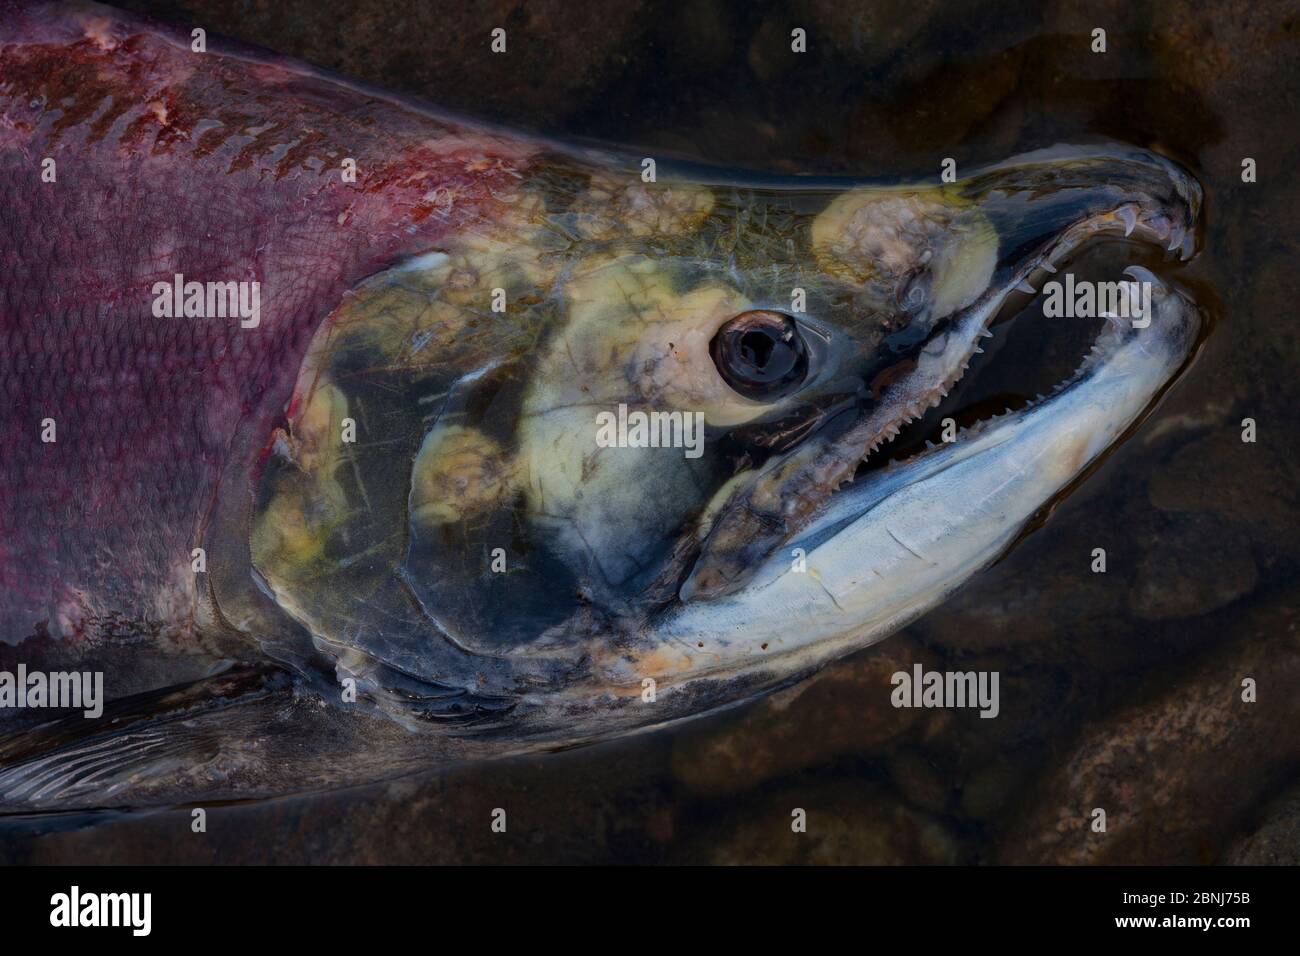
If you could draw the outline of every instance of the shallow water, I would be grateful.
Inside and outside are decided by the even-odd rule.
[[[1206,189],[1206,229],[1199,258],[1173,273],[1217,320],[1196,362],[1152,417],[1003,561],[917,624],[782,694],[674,728],[568,753],[482,764],[345,792],[210,809],[207,835],[189,840],[188,811],[135,814],[87,828],[36,820],[1,835],[6,857],[46,861],[994,862],[1298,862],[1300,643],[1297,633],[1300,507],[1297,244],[1300,74],[1293,3],[1228,3],[1208,15],[1199,3],[1099,3],[1085,16],[1068,3],[808,2],[788,6],[681,2],[429,4],[407,13],[386,2],[313,3],[291,13],[221,0],[123,5],[256,43],[443,106],[527,128],[776,173],[922,176],[950,155],[962,169],[1058,142],[1113,138],[1162,151],[1190,168]],[[971,711],[896,710],[889,705],[889,675],[919,662],[932,669],[1000,671],[1002,710],[995,721]],[[1068,363],[1069,342],[1036,338],[1031,312],[998,331],[1001,369]],[[1021,376],[989,371],[968,400],[1015,394]],[[501,23],[511,31],[510,69],[488,56],[485,37]],[[809,52],[794,59],[786,51],[792,26],[808,30]],[[1105,838],[1088,832],[1086,816],[1105,806],[1112,824]],[[509,808],[508,834],[489,831],[494,807]],[[808,811],[809,833],[790,833],[792,808]],[[1257,679],[1259,703],[1240,702],[1242,678]],[[1094,547],[1107,549],[1108,573],[1089,572]],[[1107,29],[1107,53],[1090,53],[1090,32]],[[1257,160],[1259,182],[1241,182],[1242,158]],[[1240,441],[1244,417],[1258,422],[1258,442]]]

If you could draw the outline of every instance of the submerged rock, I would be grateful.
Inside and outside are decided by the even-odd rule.
[[[1300,785],[1287,791],[1264,810],[1262,823],[1248,836],[1240,840],[1228,849],[1223,862],[1242,865],[1280,865],[1291,866],[1300,865]]]
[[[784,788],[741,807],[729,805],[721,818],[719,831],[687,857],[693,862],[729,865],[751,863],[845,865],[950,864],[961,862],[963,847],[949,827],[939,817],[908,807],[882,788],[850,782]],[[792,832],[793,811],[802,809],[806,815],[806,832]]]
[[[1170,524],[1145,543],[1145,552],[1137,571],[1137,579],[1130,593],[1129,608],[1139,618],[1154,620],[1194,617],[1223,607],[1252,592],[1258,583],[1259,577],[1249,536],[1240,528],[1212,515],[1198,515]]]
[[[1009,863],[1121,863],[1163,864],[1212,862],[1214,849],[1278,776],[1300,756],[1300,739],[1293,731],[1300,714],[1300,698],[1293,690],[1300,678],[1300,631],[1295,590],[1278,594],[1268,606],[1218,622],[1225,632],[1243,634],[1238,641],[1209,653],[1201,662],[1148,698],[1088,725],[1031,796],[1028,813],[1013,824],[1001,846],[1000,860]],[[1243,702],[1243,682],[1248,677],[1256,682],[1257,703]],[[1094,832],[1090,827],[1097,807],[1106,812],[1106,833]]]
[[[891,640],[831,666],[810,679],[749,706],[737,713],[682,728],[672,750],[675,777],[696,793],[715,795],[746,791],[764,782],[847,755],[879,753],[918,724],[944,717],[943,713],[893,707],[890,701],[892,673],[910,669],[916,661],[930,666],[931,656],[901,634]]]

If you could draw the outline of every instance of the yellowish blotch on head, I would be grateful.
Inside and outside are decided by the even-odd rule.
[[[467,350],[489,353],[507,350],[512,327],[493,308],[495,290],[503,290],[509,312],[542,299],[550,290],[558,267],[552,253],[567,241],[550,225],[541,195],[523,191],[500,205],[500,216],[468,223],[438,249],[427,251],[367,280],[351,290],[314,339],[304,367],[329,369],[340,352],[372,352],[377,366],[418,368],[446,362],[452,353],[462,357]]]
[[[942,189],[905,192],[862,188],[839,195],[814,221],[812,228],[813,252],[821,269],[834,277],[860,287],[869,302],[887,312],[897,309],[913,276],[928,271],[932,279],[929,291],[929,315],[940,318],[972,303],[987,287],[996,263],[998,238],[990,223],[972,203]]]
[[[294,425],[292,449],[292,457],[304,471],[316,474],[329,474],[340,457],[342,423],[348,412],[348,400],[339,388],[325,380],[321,380],[310,390],[300,415]]]
[[[414,520],[425,525],[438,525],[471,519],[496,507],[511,489],[515,477],[512,462],[497,442],[477,430],[456,426],[438,426],[427,435],[415,462],[412,481],[411,510]]]
[[[324,556],[324,545],[330,534],[346,517],[347,501],[342,488],[330,477],[315,482],[295,481],[279,489],[255,524],[250,537],[250,550],[253,563],[272,581],[285,581],[314,576]]]
[[[709,351],[710,342],[722,324],[753,306],[743,293],[714,281],[682,293],[675,289],[671,272],[650,257],[631,255],[598,264],[575,275],[566,288],[570,309],[569,322],[540,364],[525,410],[532,414],[579,404],[598,410],[616,408],[619,403],[668,411],[702,412],[710,425],[725,426],[748,421],[771,408],[744,398],[729,388],[719,375]]]
[[[291,435],[279,435],[280,452],[294,465],[280,476],[274,494],[252,528],[250,547],[255,565],[270,579],[290,579],[312,575],[323,556],[324,543],[347,516],[347,495],[333,476],[342,459],[342,421],[348,414],[348,402],[342,391],[322,376],[308,389]]]
[[[624,237],[642,238],[679,235],[699,229],[714,207],[713,191],[704,186],[682,183],[644,183],[633,177],[619,177],[598,173],[592,177],[587,190],[575,200],[572,210],[575,228],[584,238],[602,240]]]

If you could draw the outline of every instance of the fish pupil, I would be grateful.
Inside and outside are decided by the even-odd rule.
[[[741,350],[743,357],[758,369],[764,369],[773,353],[776,343],[771,335],[766,331],[752,330],[744,333],[741,339]]]
[[[797,325],[791,317],[782,313],[763,310],[755,310],[737,315],[721,327],[711,343],[711,353],[718,370],[728,385],[741,394],[752,399],[772,399],[801,385],[808,371],[808,352]]]

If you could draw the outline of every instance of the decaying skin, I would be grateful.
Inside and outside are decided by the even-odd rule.
[[[410,769],[432,758],[571,744],[688,717],[777,686],[894,630],[1001,553],[1020,527],[1140,416],[1192,350],[1195,309],[1162,283],[1150,337],[1112,334],[1054,402],[841,492],[875,450],[947,394],[1009,292],[1095,234],[1131,235],[1189,256],[1200,199],[1196,184],[1169,162],[1137,149],[1060,149],[977,170],[956,181],[885,185],[676,176],[666,162],[648,182],[638,158],[569,150],[474,127],[285,63],[145,25],[100,9],[0,7],[0,237],[1,427],[11,452],[0,465],[0,665],[106,670],[112,727],[16,715],[0,748],[0,804],[61,806],[321,786]],[[178,274],[200,281],[259,281],[262,320],[255,329],[221,317],[155,318],[151,289]],[[847,547],[892,512],[937,546],[920,572],[885,555],[891,544]],[[601,415],[656,414],[680,441],[602,441]],[[973,498],[972,486],[1001,467],[1007,476]],[[1005,486],[1021,493],[1014,507],[990,504]],[[57,422],[57,442],[41,442],[42,420]],[[42,159],[55,159],[56,181],[42,181]],[[793,571],[796,544],[810,565]]]

